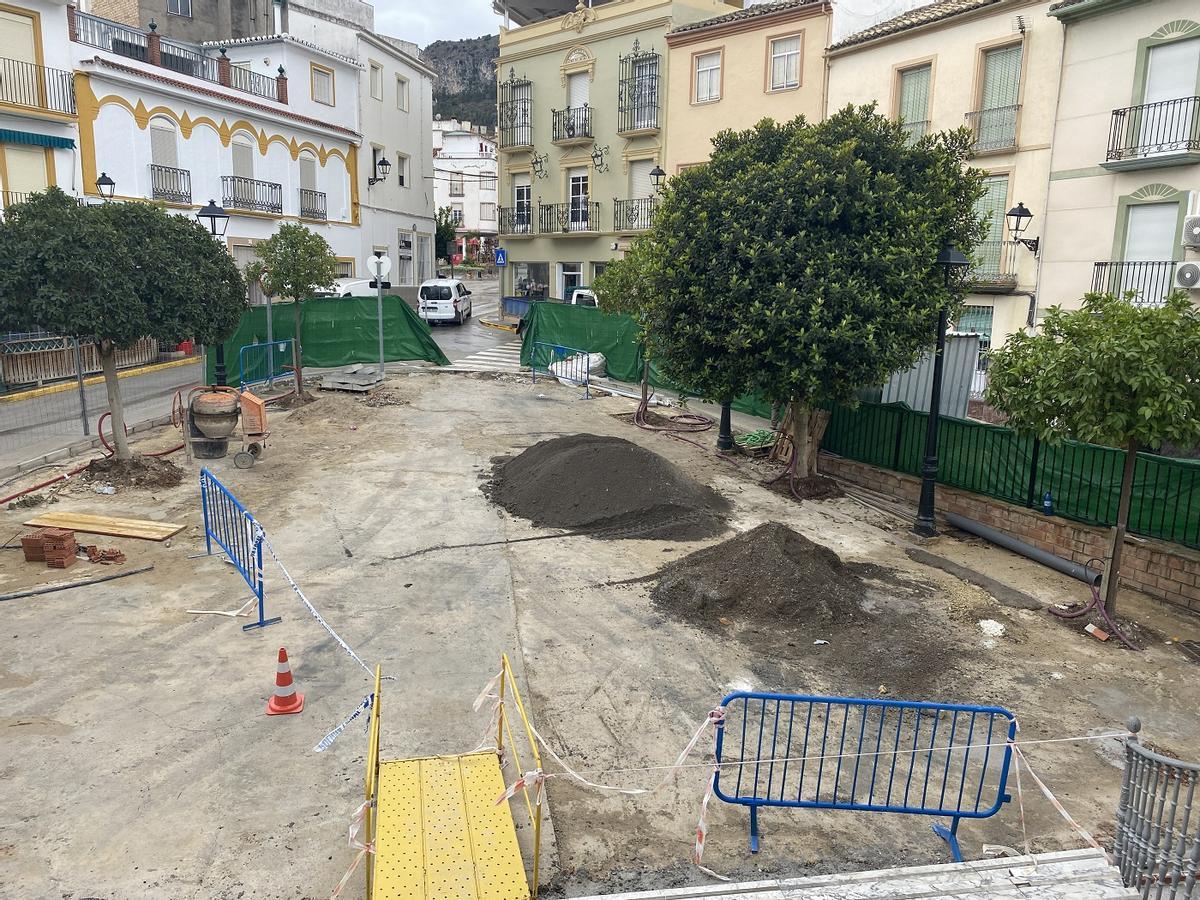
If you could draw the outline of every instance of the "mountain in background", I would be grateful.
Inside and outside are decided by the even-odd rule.
[[[493,61],[499,54],[499,36],[493,34],[471,39],[435,41],[422,50],[421,58],[438,73],[433,96],[433,112],[444,119],[457,118],[492,127],[496,126],[496,76]]]

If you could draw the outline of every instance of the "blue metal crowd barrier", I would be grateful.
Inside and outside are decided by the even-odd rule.
[[[585,351],[544,342],[534,342],[530,359],[532,381],[536,383],[538,373],[584,387],[584,399],[590,399],[590,377],[589,354]]]
[[[286,339],[263,343],[258,343],[242,346],[239,351],[239,381],[241,387],[266,382],[289,374],[288,366],[292,364],[292,339]]]
[[[257,621],[243,626],[244,631],[281,622],[281,617],[265,618],[264,607],[263,534],[260,526],[253,517],[206,467],[199,473],[207,554],[212,554],[214,540],[247,583],[257,600]]]
[[[759,851],[758,807],[793,807],[950,816],[949,828],[936,823],[932,829],[947,842],[956,861],[963,860],[956,835],[960,819],[992,817],[1010,797],[1005,791],[1017,725],[1012,713],[1000,707],[734,691],[724,698],[725,718],[717,729],[715,795],[725,801],[750,807],[750,850]]]

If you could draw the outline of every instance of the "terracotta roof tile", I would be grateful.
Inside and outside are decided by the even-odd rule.
[[[746,20],[779,12],[813,6],[822,6],[825,0],[774,0],[776,1],[757,4],[738,11],[680,26],[669,32],[668,36]]]
[[[859,44],[969,12],[1002,2],[1002,0],[940,0],[909,11],[851,35],[830,46],[831,51]]]

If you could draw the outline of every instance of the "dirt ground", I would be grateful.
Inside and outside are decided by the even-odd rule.
[[[1016,712],[1025,740],[1119,731],[1128,715],[1141,716],[1145,739],[1186,758],[1200,756],[1200,669],[1166,641],[1200,637],[1200,623],[1138,594],[1122,593],[1122,606],[1154,639],[1142,654],[1119,650],[1037,611],[1003,606],[981,589],[911,559],[908,525],[851,497],[800,504],[758,483],[759,467],[736,467],[693,446],[615,419],[633,406],[621,398],[582,400],[570,389],[513,378],[424,373],[390,378],[387,405],[338,394],[273,420],[270,446],[249,471],[220,460],[211,468],[259,519],[285,564],[324,617],[363,659],[397,678],[384,689],[384,758],[469,751],[489,724],[470,705],[506,651],[514,661],[540,731],[563,758],[593,780],[625,786],[651,786],[659,774],[629,770],[669,763],[724,693],[742,689],[1000,704]],[[0,551],[0,594],[152,564],[151,572],[93,587],[3,602],[5,650],[0,666],[0,895],[16,898],[325,898],[354,858],[345,831],[361,798],[366,739],[361,717],[323,754],[311,748],[369,692],[368,676],[315,622],[267,560],[268,612],[284,621],[261,631],[242,632],[243,619],[187,614],[188,609],[235,610],[249,595],[234,569],[204,552],[196,466],[178,487],[120,486],[112,496],[72,482],[51,506],[0,511],[0,540],[21,533],[24,519],[45,509],[146,517],[187,525],[169,544],[83,536],[127,553],[125,566],[78,564],[63,574],[21,562],[20,552]],[[499,511],[482,493],[492,462],[547,438],[580,433],[622,437],[664,456],[732,504],[730,533],[700,541],[598,540],[583,536],[513,542],[555,533]],[[767,522],[779,522],[839,554],[867,582],[870,611],[897,623],[882,639],[847,628],[789,641],[749,620],[687,622],[652,603],[653,574],[670,562]],[[545,894],[567,896],[707,881],[688,861],[707,768],[695,764],[664,790],[644,798],[598,794],[558,778],[548,783],[552,830],[544,860]],[[924,817],[773,809],[761,813],[762,853],[747,853],[745,809],[713,802],[705,864],[738,878],[942,862],[949,856]],[[1120,748],[1111,741],[1030,745],[1028,761],[1081,823],[1103,839],[1111,835],[1120,779]],[[940,537],[920,547],[1049,603],[1082,599],[1083,585],[979,541]],[[1036,851],[1078,846],[1079,838],[1026,780],[1023,795],[1028,838]],[[988,843],[1023,846],[1016,802],[989,820],[963,823],[959,833],[968,859]],[[307,706],[300,716],[265,717],[277,650],[285,645]],[[169,429],[137,446],[156,450],[175,441]],[[1003,634],[985,634],[980,620],[999,622]],[[362,897],[361,872],[346,895]]]

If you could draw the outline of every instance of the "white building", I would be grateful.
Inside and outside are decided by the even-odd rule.
[[[495,138],[467,122],[436,119],[433,123],[433,182],[437,209],[449,208],[456,220],[458,234],[464,238],[470,234],[478,234],[484,248],[494,240],[498,229],[497,154]]]

